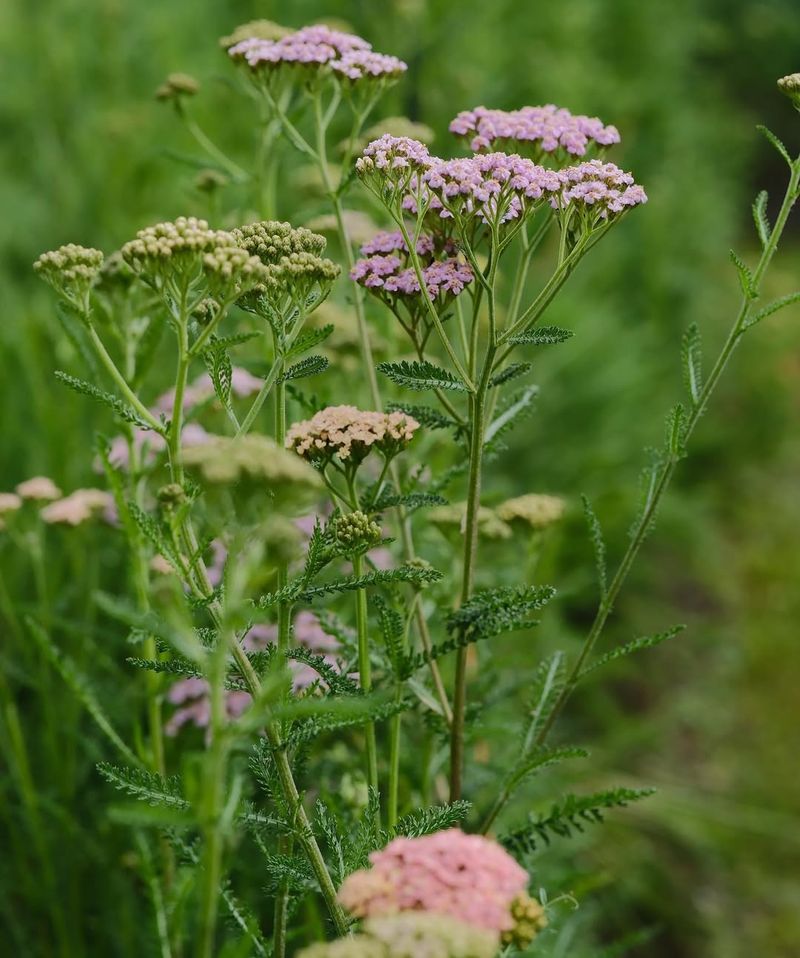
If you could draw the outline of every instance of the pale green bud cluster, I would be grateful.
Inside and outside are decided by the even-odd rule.
[[[325,249],[326,241],[324,237],[302,227],[296,228],[285,222],[275,221],[262,221],[240,227],[232,231],[239,245],[253,255],[258,256],[264,265],[274,265],[293,253],[308,253],[318,255]]]
[[[267,40],[278,40],[294,31],[266,19],[259,19],[242,24],[235,28],[230,34],[219,39],[220,47],[226,50],[240,42],[252,38]]]
[[[34,264],[34,270],[63,297],[76,307],[83,308],[87,306],[88,294],[98,275],[103,263],[103,253],[99,250],[68,243],[56,250],[42,253]]]
[[[157,99],[164,101],[178,101],[182,98],[196,95],[199,90],[199,84],[197,80],[189,74],[181,73],[173,73],[168,76],[166,80],[156,91],[155,95]]]
[[[512,902],[511,912],[515,923],[513,928],[503,934],[503,944],[512,945],[521,950],[525,949],[533,940],[539,932],[547,926],[547,920],[544,908],[540,902],[523,893]]]
[[[247,478],[262,481],[269,485],[295,485],[317,490],[321,488],[321,481],[317,472],[302,461],[277,445],[273,440],[263,436],[252,434],[235,438],[215,436],[202,444],[184,447],[183,458],[187,466],[196,466],[207,481],[212,483],[229,484]]]
[[[381,530],[379,524],[362,512],[357,510],[352,513],[340,516],[335,520],[335,534],[337,541],[347,553],[363,553],[380,541],[381,537]]]

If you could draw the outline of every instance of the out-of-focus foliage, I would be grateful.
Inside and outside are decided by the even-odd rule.
[[[196,116],[243,163],[255,149],[249,104],[231,91],[233,76],[216,39],[243,21],[262,15],[294,26],[333,15],[411,66],[383,109],[431,125],[437,150],[447,150],[447,123],[460,108],[554,102],[618,125],[624,142],[614,158],[646,185],[651,202],[587,263],[546,319],[579,334],[540,360],[538,409],[493,468],[506,496],[537,490],[564,496],[574,508],[539,560],[540,579],[558,582],[564,599],[549,621],[549,643],[577,638],[593,611],[590,549],[580,516],[580,493],[591,495],[616,554],[633,513],[642,446],[660,441],[662,416],[680,388],[680,334],[693,321],[716,343],[738,295],[726,249],[755,246],[748,205],[759,188],[778,190],[782,162],[753,128],[764,122],[797,148],[800,122],[774,90],[775,78],[800,67],[799,14],[792,0],[657,0],[565,0],[547,5],[507,0],[410,0],[265,3],[198,0],[128,3],[117,0],[10,0],[0,7],[0,281],[3,291],[0,360],[2,490],[35,473],[51,474],[66,489],[86,483],[94,431],[111,428],[104,412],[67,392],[51,375],[69,353],[49,296],[33,277],[30,264],[38,253],[68,240],[113,249],[144,224],[189,212],[223,220],[227,199],[196,188],[196,146],[153,92],[171,70],[189,71],[202,82]],[[675,620],[689,623],[687,633],[644,658],[627,660],[583,691],[570,708],[570,739],[593,749],[598,791],[607,784],[656,785],[660,793],[574,844],[540,853],[535,865],[548,887],[576,868],[587,878],[571,887],[583,906],[549,947],[577,958],[645,928],[653,938],[620,954],[714,958],[794,955],[800,936],[795,735],[800,511],[797,501],[800,317],[793,307],[754,333],[746,364],[736,361],[661,514],[661,524],[618,608],[608,642],[621,642]],[[19,954],[136,955],[149,906],[130,866],[138,852],[107,812],[108,794],[94,767],[108,753],[55,673],[48,673],[19,625],[36,600],[35,585],[0,542],[3,631],[0,688],[0,923]],[[89,646],[105,650],[105,669],[94,677],[122,728],[129,722],[124,650],[103,644],[110,625],[98,614],[86,582],[113,588],[119,559],[104,538],[89,550],[58,534],[41,557],[39,588],[56,597],[52,624],[79,665]],[[517,702],[510,666],[542,655],[509,637],[500,644],[509,667],[508,708]],[[797,252],[787,244],[773,293],[796,288]],[[288,180],[277,214],[305,223],[321,212],[311,204],[299,214]],[[489,761],[503,735],[502,709],[485,731]],[[50,674],[47,688],[32,688],[30,677]],[[36,953],[28,935],[45,927]]]

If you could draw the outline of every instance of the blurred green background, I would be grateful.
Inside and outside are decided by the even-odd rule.
[[[688,323],[698,321],[711,354],[723,335],[737,301],[737,282],[726,251],[752,254],[756,243],[748,206],[759,189],[780,193],[786,169],[754,126],[765,122],[796,152],[800,145],[800,119],[774,90],[775,78],[800,68],[800,15],[795,0],[563,0],[549,4],[502,0],[362,0],[215,3],[210,0],[6,0],[0,7],[0,276],[0,399],[4,411],[0,461],[1,489],[43,472],[67,489],[90,484],[94,430],[110,427],[106,415],[56,384],[51,371],[74,362],[47,292],[30,267],[39,252],[71,241],[113,250],[151,220],[216,212],[180,155],[197,151],[170,109],[154,101],[153,92],[169,71],[189,71],[203,86],[192,112],[229,153],[244,162],[254,147],[251,107],[231,90],[232,75],[216,40],[243,21],[262,16],[296,27],[320,17],[340,17],[380,49],[408,60],[410,71],[381,110],[426,122],[437,131],[436,150],[448,150],[447,123],[460,108],[554,102],[618,125],[624,142],[613,158],[645,185],[651,201],[593,255],[547,317],[580,333],[569,347],[549,353],[537,372],[542,391],[538,412],[514,437],[512,449],[493,467],[496,487],[511,494],[533,490],[593,498],[617,555],[633,514],[643,446],[661,441],[663,415],[680,390],[679,341]],[[598,779],[658,787],[658,794],[579,842],[540,857],[542,881],[566,859],[585,876],[571,939],[560,937],[557,955],[601,955],[603,944],[644,928],[652,937],[613,954],[707,958],[789,958],[800,952],[800,777],[797,773],[800,588],[800,433],[800,310],[781,312],[747,339],[701,427],[605,640],[610,643],[686,621],[685,636],[589,685],[571,707],[572,735],[592,748]],[[74,955],[131,955],[147,905],[126,860],[129,837],[106,822],[107,793],[92,771],[104,748],[54,675],[48,688],[33,687],[30,652],[4,613],[0,793],[0,923],[19,954],[56,954],[33,949],[25,932],[55,920],[66,924]],[[86,633],[71,640],[78,651],[92,638],[88,575],[114,575],[114,554],[94,558],[64,536],[51,538],[44,560],[66,619],[89,622]],[[577,637],[592,614],[589,549],[577,518],[566,523],[547,569],[565,594],[561,633]],[[2,590],[19,612],[36,601],[31,574],[6,543],[0,543]],[[769,282],[775,295],[798,287],[798,223],[794,223]],[[119,656],[109,648],[95,674],[125,725],[126,695],[119,690]],[[280,215],[304,222],[290,191],[282,190]]]

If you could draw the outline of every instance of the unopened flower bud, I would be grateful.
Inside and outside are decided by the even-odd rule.
[[[182,98],[196,95],[199,89],[199,84],[197,80],[190,75],[183,73],[173,73],[168,76],[166,80],[156,91],[155,95],[157,99],[164,101],[177,101]]]
[[[800,73],[795,73],[783,77],[776,82],[780,91],[789,97],[796,109],[800,110]]]
[[[362,553],[380,541],[381,533],[380,526],[363,512],[357,510],[349,514],[338,517],[335,523],[335,533],[338,543],[349,553]]]
[[[157,492],[157,499],[163,505],[169,507],[175,506],[181,503],[185,500],[185,493],[183,487],[178,483],[170,483],[161,487]]]
[[[546,927],[547,920],[544,908],[536,899],[530,897],[525,893],[521,893],[512,903],[511,912],[515,927],[504,932],[502,938],[503,944],[510,944],[521,950],[525,949],[542,929]]]

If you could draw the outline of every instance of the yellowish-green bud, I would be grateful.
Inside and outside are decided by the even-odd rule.
[[[800,73],[795,73],[783,77],[776,82],[780,91],[789,97],[796,109],[800,110]]]

